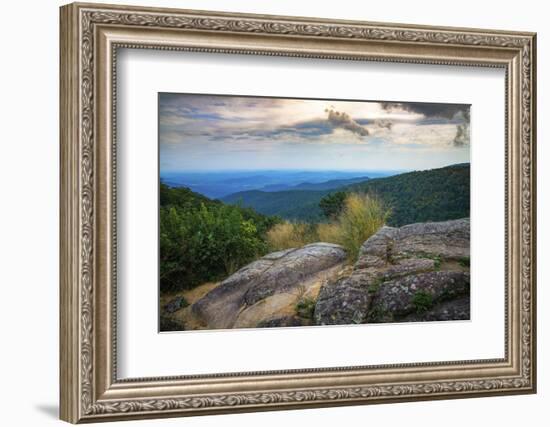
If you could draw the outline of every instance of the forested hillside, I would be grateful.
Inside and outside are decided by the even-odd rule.
[[[364,192],[377,194],[385,201],[392,211],[388,220],[388,225],[399,226],[417,222],[440,221],[470,217],[470,164],[458,164],[438,169],[406,173],[386,178],[377,179],[347,187],[345,191],[350,192]]]
[[[322,212],[319,207],[319,201],[333,190],[314,191],[308,190],[279,191],[275,192],[268,192],[256,190],[234,193],[221,199],[225,203],[234,204],[252,208],[261,213],[267,215],[276,215],[286,219],[313,222],[322,220]]]
[[[377,178],[331,190],[317,191],[283,191],[275,192],[249,191],[232,194],[222,199],[225,203],[238,204],[252,208],[261,213],[268,215],[277,215],[289,220],[315,222],[331,216],[338,215],[346,195],[353,192],[363,192],[376,194],[390,207],[392,212],[388,220],[389,225],[400,226],[414,222],[437,221],[469,217],[470,211],[470,164],[458,164],[442,168],[405,173],[385,178]]]

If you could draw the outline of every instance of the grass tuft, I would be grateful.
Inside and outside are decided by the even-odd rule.
[[[267,233],[267,237],[268,247],[270,251],[276,251],[293,248],[298,248],[313,242],[318,241],[315,225],[303,223],[296,223],[284,222],[286,223],[275,224]]]
[[[414,306],[417,313],[423,313],[429,310],[433,305],[433,299],[432,295],[424,291],[419,291],[415,293],[412,302]]]
[[[298,301],[295,307],[297,315],[305,319],[313,319],[316,302],[313,298],[305,297]]]
[[[349,262],[354,262],[357,258],[361,245],[384,225],[389,215],[390,211],[378,197],[372,195],[360,193],[351,193],[346,197],[344,207],[338,217],[330,223],[311,224],[286,222],[274,225],[267,233],[268,248],[272,251],[301,247],[307,244],[319,241],[341,245],[347,250]]]

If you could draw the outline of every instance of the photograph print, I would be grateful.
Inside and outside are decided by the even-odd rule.
[[[289,98],[173,93],[159,93],[159,326],[160,332],[280,327],[314,327],[386,323],[470,320],[470,105],[416,102]]]

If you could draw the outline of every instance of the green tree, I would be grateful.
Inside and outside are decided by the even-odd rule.
[[[322,211],[324,216],[328,219],[334,219],[338,217],[342,211],[348,193],[343,191],[339,191],[328,195],[324,197],[320,200],[319,205]]]

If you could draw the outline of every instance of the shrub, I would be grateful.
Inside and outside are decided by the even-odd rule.
[[[313,319],[316,302],[313,298],[306,297],[299,300],[295,307],[297,315],[305,319]]]
[[[202,204],[198,210],[180,209],[176,207],[161,208],[160,215],[160,268],[161,290],[188,289],[206,281],[216,280],[233,272],[238,268],[266,252],[267,248],[253,221],[244,219],[238,208],[221,204],[208,206]]]
[[[380,229],[385,223],[390,213],[390,211],[378,197],[372,195],[356,193],[353,193],[348,195],[345,201],[345,205],[337,221],[340,242],[346,249],[350,260],[356,260],[361,246],[366,240]]]
[[[390,212],[380,199],[372,195],[351,193],[347,195],[344,206],[338,218],[329,223],[309,224],[288,222],[274,225],[267,233],[268,248],[273,251],[301,247],[307,244],[319,241],[343,245],[347,252],[350,261],[355,261],[362,243],[383,226]]]
[[[339,191],[328,195],[322,198],[319,203],[319,206],[322,211],[324,216],[329,219],[336,219],[340,214],[345,204],[346,199],[348,194],[343,191]]]
[[[279,218],[262,215],[249,208],[225,205],[219,201],[210,199],[194,192],[187,188],[173,188],[161,183],[160,188],[160,285],[161,291],[189,289],[207,281],[217,281],[268,251],[265,236],[267,230],[277,223],[282,222]]]

